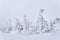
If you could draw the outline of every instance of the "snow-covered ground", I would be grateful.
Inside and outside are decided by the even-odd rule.
[[[21,35],[17,33],[10,33],[8,34],[0,33],[0,40],[60,40],[60,32],[55,33],[57,32],[52,32],[50,33],[43,33],[39,34],[27,35]]]

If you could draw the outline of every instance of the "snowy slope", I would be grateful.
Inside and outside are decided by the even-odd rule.
[[[31,35],[26,36],[28,35],[21,35],[16,33],[12,33],[8,34],[0,33],[0,40],[60,40],[60,32],[55,33],[57,32],[53,33],[44,33]]]

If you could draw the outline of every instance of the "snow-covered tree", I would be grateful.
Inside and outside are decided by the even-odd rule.
[[[31,28],[32,22],[29,20],[28,20],[26,15],[24,15],[23,20],[25,31],[29,33]]]
[[[43,14],[44,9],[41,9],[41,10],[38,17],[37,22],[37,26],[35,26],[39,28],[37,29],[40,29],[41,32],[45,32],[45,31],[47,28],[48,27],[47,20],[45,20],[43,16],[44,12]]]
[[[16,18],[16,25],[15,29],[19,31],[17,32],[21,32],[23,30],[23,26],[21,22],[20,22],[18,18]]]
[[[7,23],[1,26],[1,28],[2,26],[1,31],[5,33],[11,33],[9,32],[13,31],[11,21],[10,19]]]

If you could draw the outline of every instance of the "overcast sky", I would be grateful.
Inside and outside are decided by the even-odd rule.
[[[44,15],[46,16],[47,20],[48,18],[51,19],[55,17],[60,17],[60,0],[0,0],[0,23],[4,23],[7,19],[17,17],[22,18],[25,13],[27,16],[31,16],[34,21],[37,17],[39,13],[40,8],[41,9],[44,9],[45,11],[44,12],[45,14]]]

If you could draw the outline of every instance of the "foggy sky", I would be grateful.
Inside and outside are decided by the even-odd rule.
[[[41,9],[42,9],[46,10],[44,11],[45,15],[44,13],[46,19],[50,19],[48,20],[55,18],[56,17],[60,17],[60,1],[58,0],[0,0],[0,24],[5,22],[7,20],[11,18],[13,19],[15,17],[19,17],[21,20],[23,16],[25,13],[28,17],[32,16],[31,17],[34,21],[37,17],[39,13],[40,8]]]

